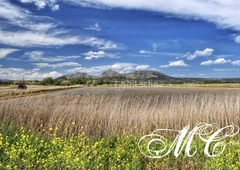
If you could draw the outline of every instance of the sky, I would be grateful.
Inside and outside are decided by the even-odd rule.
[[[105,71],[111,69],[123,73],[132,72],[138,70],[154,70],[175,77],[220,78],[240,78],[240,0],[234,0],[160,0],[90,0],[0,0],[0,79],[11,79],[16,80],[20,79],[39,80],[48,77],[56,78],[68,74],[83,72],[93,75],[99,75]]]

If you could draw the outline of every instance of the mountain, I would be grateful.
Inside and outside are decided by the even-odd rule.
[[[79,72],[74,74],[68,74],[57,78],[54,80],[60,80],[64,78],[72,80],[70,79],[92,79],[96,77],[97,76],[93,76],[86,73]]]
[[[115,71],[110,69],[110,70],[104,72],[99,76],[97,77],[100,78],[106,78],[104,79],[109,78],[121,78],[122,76],[123,75]]]
[[[131,73],[128,73],[124,74],[124,78],[125,77],[128,79],[162,79],[173,78],[157,71],[141,70],[137,70],[139,71],[135,71]]]
[[[106,79],[111,80],[115,79],[122,80],[130,79],[135,80],[145,80],[149,79],[160,80],[173,79],[175,78],[166,75],[157,71],[147,70],[140,70],[129,73],[121,74],[116,71],[112,70],[108,70],[104,72],[101,75],[97,76],[90,75],[86,73],[78,72],[79,73],[65,75],[56,79],[57,80],[64,79],[62,78],[71,79]]]

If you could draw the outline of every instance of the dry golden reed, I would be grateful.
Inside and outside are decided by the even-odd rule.
[[[165,128],[177,130],[181,130],[185,126],[189,124],[193,127],[201,122],[216,123],[222,127],[230,124],[234,124],[240,126],[240,93],[236,91],[234,92],[214,93],[168,95],[140,94],[125,94],[120,92],[117,94],[69,94],[44,94],[36,96],[30,96],[0,101],[0,120],[4,122],[15,123],[21,126],[24,126],[33,130],[43,132],[47,134],[64,135],[78,134],[84,131],[88,135],[101,136],[111,136],[115,134],[134,134],[138,135],[144,133],[148,133],[159,128]]]

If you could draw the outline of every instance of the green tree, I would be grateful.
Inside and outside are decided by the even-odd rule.
[[[47,77],[48,78],[44,78],[42,81],[43,86],[44,85],[48,85],[53,84],[54,81],[52,77]]]
[[[74,78],[73,80],[69,80],[70,83],[68,84],[75,85],[77,84],[77,82]]]
[[[82,80],[83,84],[86,84],[87,80],[85,79]]]
[[[103,85],[103,83],[104,83],[102,79],[99,79],[98,81],[98,85]]]
[[[86,83],[87,86],[89,86],[93,83],[92,82],[91,80],[87,80]]]
[[[80,78],[76,80],[76,84],[82,84],[83,83],[81,79]]]
[[[97,80],[93,80],[92,82],[92,86],[97,86],[98,85],[98,81]]]

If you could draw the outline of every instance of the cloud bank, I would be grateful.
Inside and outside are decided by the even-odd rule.
[[[219,27],[224,28],[230,28],[234,30],[240,31],[240,12],[239,8],[240,4],[240,1],[236,0],[209,0],[205,1],[199,0],[182,0],[184,1],[168,0],[167,2],[164,0],[130,0],[132,1],[126,0],[117,1],[109,0],[64,0],[65,3],[69,3],[78,5],[86,7],[85,6],[98,8],[105,7],[117,8],[136,9],[151,11],[163,13],[176,16],[175,17],[187,19],[199,19],[214,23]]]
[[[0,31],[0,44],[10,45],[16,47],[46,47],[72,45],[85,45],[97,48],[101,50],[110,49],[114,49],[121,48],[118,44],[112,41],[99,38],[93,36],[77,35],[72,35],[69,29],[60,28],[60,26],[58,23],[54,22],[52,18],[44,16],[37,16],[33,14],[29,11],[25,9],[8,2],[7,0],[2,0],[0,7],[0,16],[1,20]],[[22,3],[33,3],[39,7],[39,9],[45,8],[47,6],[54,7],[58,1],[54,0],[21,0]],[[99,31],[100,26],[96,23],[94,29]],[[14,31],[8,28],[14,27],[18,28],[18,31]]]

